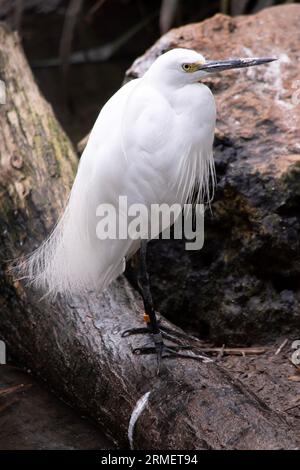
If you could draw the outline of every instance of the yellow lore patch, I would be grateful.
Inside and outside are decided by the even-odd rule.
[[[190,73],[192,73],[198,70],[203,64],[204,66],[205,61],[203,60],[202,62],[201,60],[193,63],[186,63],[182,64],[182,68],[185,72]]]

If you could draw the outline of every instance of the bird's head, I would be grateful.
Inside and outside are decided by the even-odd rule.
[[[268,57],[262,58],[244,58],[210,61],[206,60],[201,54],[193,50],[178,48],[169,51],[158,57],[148,70],[147,75],[154,77],[170,85],[181,86],[191,83],[195,83],[204,78],[214,73],[226,70],[241,68],[259,65],[274,61],[277,59]]]

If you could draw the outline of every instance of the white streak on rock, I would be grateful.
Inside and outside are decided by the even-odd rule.
[[[142,413],[146,407],[148,402],[149,398],[151,392],[149,391],[143,395],[137,402],[135,407],[131,415],[131,417],[129,422],[128,433],[128,437],[131,451],[132,450],[134,449],[133,436],[133,435],[136,423]]]

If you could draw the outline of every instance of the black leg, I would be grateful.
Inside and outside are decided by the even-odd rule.
[[[153,304],[152,293],[151,295],[150,282],[149,275],[147,269],[147,259],[146,261],[147,253],[147,240],[142,240],[141,244],[140,253],[140,263],[138,273],[138,285],[140,289],[144,304],[145,312],[145,317],[146,321],[150,328],[153,334],[157,334],[160,332],[158,324],[157,318]]]
[[[161,334],[157,317],[154,307],[153,302],[150,286],[150,282],[149,275],[147,269],[147,240],[142,240],[141,243],[139,261],[137,272],[137,284],[141,295],[143,300],[144,308],[144,319],[146,323],[147,327],[145,328],[135,328],[124,331],[122,335],[124,337],[129,336],[135,334],[152,333],[155,341],[160,342]]]
[[[188,336],[184,335],[178,335],[178,332],[169,329],[160,325],[154,308],[150,285],[149,275],[147,269],[147,262],[146,258],[147,252],[147,240],[142,240],[140,250],[140,256],[137,281],[143,300],[145,312],[144,317],[147,327],[145,328],[134,328],[123,332],[122,337],[139,334],[151,333],[154,343],[154,347],[147,346],[133,349],[133,352],[139,355],[156,353],[158,362],[158,373],[159,371],[162,357],[179,357],[190,358],[203,361],[209,361],[211,360],[202,355],[189,354],[179,353],[183,350],[194,350],[193,346],[184,343],[184,338],[188,339]],[[164,339],[168,340],[176,344],[174,346],[168,346],[164,344]]]
[[[148,272],[147,267],[147,240],[142,240],[140,250],[140,262],[138,272],[138,284],[143,300],[145,312],[144,317],[147,326],[152,334],[155,346],[155,350],[157,354],[158,364],[158,369],[160,368],[160,364],[162,356],[164,345],[163,338],[159,326],[156,314],[154,307],[153,302],[150,285],[150,281]],[[142,353],[145,348],[137,348],[134,353]]]

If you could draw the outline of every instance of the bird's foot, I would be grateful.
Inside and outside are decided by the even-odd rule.
[[[124,337],[141,334],[150,334],[153,340],[154,344],[153,346],[138,347],[133,349],[133,354],[139,355],[156,354],[157,358],[157,365],[158,367],[157,372],[159,375],[162,359],[167,358],[185,358],[197,360],[203,362],[212,362],[212,360],[206,356],[197,352],[197,347],[186,343],[184,340],[191,339],[186,335],[175,330],[171,329],[160,324],[159,330],[156,334],[151,331],[151,327],[137,328],[127,330],[121,335]],[[172,345],[165,343],[164,339],[169,342],[176,343]]]
[[[157,374],[159,375],[161,368],[161,363],[164,358],[184,358],[197,360],[203,362],[212,362],[211,359],[203,355],[193,351],[194,347],[189,345],[178,345],[178,344],[170,346],[163,341],[163,338],[161,333],[152,334],[154,342],[154,347],[149,346],[139,347],[133,349],[133,354],[139,355],[150,354],[156,354],[157,358]]]

